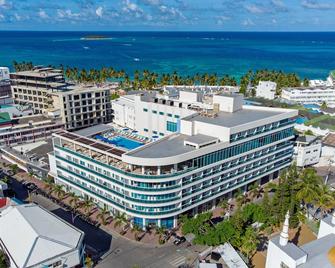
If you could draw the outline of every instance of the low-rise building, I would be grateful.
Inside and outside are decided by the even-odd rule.
[[[266,262],[266,268],[310,268],[320,267],[325,268],[331,268],[335,266],[335,248],[334,244],[335,238],[335,214],[326,216],[325,218],[321,219],[317,239],[308,243],[299,246],[289,241],[289,213],[287,213],[285,219],[284,225],[281,233],[269,240]]]
[[[261,98],[273,100],[275,97],[277,85],[275,82],[269,81],[259,81],[259,83],[257,87],[256,88],[256,97],[261,97]]]
[[[335,88],[333,87],[328,87],[324,86],[326,87],[303,87],[287,88],[283,88],[282,91],[281,97],[286,100],[293,101],[300,104],[314,104],[321,105],[325,103],[326,103],[328,107],[335,107]]]
[[[320,161],[322,145],[321,141],[318,137],[310,135],[305,135],[303,136],[298,136],[295,142],[294,155],[295,160],[298,167],[303,167],[316,164]]]
[[[0,113],[0,147],[5,146],[13,146],[17,144],[33,142],[46,139],[50,137],[55,132],[63,129],[64,125],[61,120],[57,119],[49,118],[43,115],[38,115],[26,116],[15,118],[11,118],[8,112]]]
[[[333,133],[329,133],[327,136],[326,135],[322,141],[322,157],[326,158],[331,161],[334,162],[335,162],[335,134]]]
[[[7,146],[0,148],[1,157],[11,163],[17,165],[21,169],[28,173],[33,174],[40,179],[44,179],[48,176],[50,169],[48,158],[48,154],[53,150],[51,139],[45,139],[47,140],[36,141],[32,143],[26,143],[18,145],[11,147]]]
[[[84,243],[84,233],[45,209],[35,204],[18,205],[8,206],[0,212],[0,248],[5,254],[9,261],[9,267],[21,268],[36,267],[76,267],[82,264],[85,246]]]

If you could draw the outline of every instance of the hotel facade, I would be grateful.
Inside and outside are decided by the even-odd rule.
[[[133,223],[142,227],[149,225],[163,226],[167,228],[176,227],[178,216],[182,214],[195,214],[216,206],[222,198],[231,198],[234,191],[239,189],[246,190],[248,185],[256,182],[262,183],[277,176],[279,171],[291,164],[293,151],[293,132],[294,118],[298,112],[294,110],[247,106],[243,106],[243,96],[236,94],[205,96],[195,92],[188,92],[190,99],[194,98],[193,104],[184,100],[182,92],[178,98],[171,99],[163,98],[153,93],[132,96],[122,103],[124,110],[130,111],[134,110],[132,129],[123,125],[102,125],[73,132],[62,131],[55,133],[53,138],[54,152],[49,155],[50,165],[50,174],[54,176],[57,183],[62,184],[69,190],[92,199],[100,205],[108,207],[113,213],[125,212]]]

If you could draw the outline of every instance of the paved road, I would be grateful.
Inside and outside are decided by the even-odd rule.
[[[185,244],[178,246],[169,244],[162,247],[156,247],[149,245],[141,244],[127,239],[121,236],[115,236],[91,225],[76,217],[74,225],[85,233],[85,240],[86,244],[90,250],[98,255],[102,258],[96,267],[101,268],[131,268],[137,265],[141,268],[174,268],[187,263],[193,263],[197,256],[197,252],[199,252],[204,248],[193,246],[188,248]],[[31,197],[32,201],[37,203],[72,224],[70,213],[43,196],[32,194]],[[28,193],[21,183],[12,178],[12,186],[16,193],[16,197],[21,200],[26,200],[28,197]]]

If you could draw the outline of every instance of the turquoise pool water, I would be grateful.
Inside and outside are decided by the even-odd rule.
[[[121,136],[117,136],[110,138],[106,138],[100,135],[97,135],[94,137],[107,143],[109,143],[115,145],[115,146],[124,148],[130,150],[135,149],[143,145],[143,143],[133,140]]]

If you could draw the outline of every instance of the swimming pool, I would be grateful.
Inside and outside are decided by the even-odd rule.
[[[106,138],[100,135],[96,135],[95,138],[114,145],[118,147],[121,147],[130,150],[135,149],[143,145],[143,143],[130,139],[120,136],[115,136],[111,138]]]

